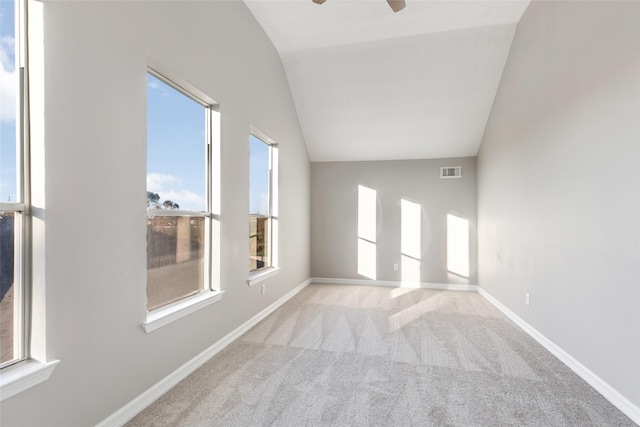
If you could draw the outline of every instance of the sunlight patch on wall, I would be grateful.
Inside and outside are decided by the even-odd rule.
[[[401,278],[402,286],[407,287],[419,287],[421,279],[420,272],[420,261],[402,254],[401,259]]]
[[[363,239],[358,239],[358,274],[376,281],[376,244]]]
[[[357,266],[359,274],[371,279],[376,280],[377,275],[376,226],[376,220],[377,194],[376,190],[360,185],[358,187],[358,257]]]
[[[469,220],[448,213],[447,218],[447,270],[455,274],[465,277],[469,277]]]
[[[376,206],[377,194],[376,190],[366,187],[360,185],[358,188],[358,237],[374,243],[376,242]]]
[[[402,198],[401,203],[401,280],[403,285],[419,285],[421,280],[421,205]]]

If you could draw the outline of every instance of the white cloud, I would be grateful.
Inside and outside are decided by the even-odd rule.
[[[17,74],[13,62],[10,58],[9,54],[14,48],[14,38],[5,35],[0,41],[0,117],[0,121],[5,122],[15,122],[16,116],[17,82]]]
[[[5,69],[11,72],[14,71],[15,65],[12,59],[10,58],[14,56],[13,52],[15,49],[15,39],[11,36],[4,36],[0,38],[0,62]],[[11,57],[9,56],[11,52]]]
[[[152,172],[147,175],[147,190],[153,192],[158,192],[164,190],[168,184],[176,184],[180,185],[180,180],[172,175],[168,174],[164,174]]]
[[[250,195],[250,212],[253,214],[267,215],[269,211],[269,195],[265,191],[260,193],[255,193]]]
[[[260,211],[262,214],[267,215],[269,211],[269,197],[268,193],[261,193],[260,198]]]
[[[167,86],[162,84],[159,81],[153,80],[149,81],[148,82],[148,87],[152,90],[157,91],[161,97],[166,97],[170,95],[169,91]]]
[[[200,211],[206,209],[206,200],[204,196],[187,189],[182,189],[182,180],[170,174],[164,174],[152,172],[147,175],[147,190],[159,194],[161,202],[170,200],[178,204],[182,210],[193,210]]]

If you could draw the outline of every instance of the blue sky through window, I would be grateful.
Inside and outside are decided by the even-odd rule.
[[[181,209],[201,211],[206,210],[206,182],[205,107],[194,101],[153,76],[147,74],[147,190],[159,194],[161,202],[169,200],[179,204]],[[0,202],[17,201],[16,128],[16,98],[18,91],[15,48],[15,0],[0,0]],[[268,146],[251,135],[251,186],[250,205],[252,213],[268,214]]]
[[[250,214],[269,215],[269,146],[255,136],[250,135]]]
[[[154,76],[147,74],[147,190],[159,194],[161,203],[169,199],[179,205],[181,210],[206,211],[206,146],[205,141],[206,111],[205,107],[179,92]]]
[[[0,202],[17,201],[16,174],[16,98],[18,91],[18,87],[15,58],[15,30],[14,26],[15,14],[15,7],[14,0],[0,0]]]

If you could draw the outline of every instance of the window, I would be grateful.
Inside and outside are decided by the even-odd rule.
[[[30,130],[29,73],[27,50],[27,6],[36,23],[42,23],[42,5],[37,2],[28,2],[24,0],[0,0],[0,353],[0,400],[4,400],[47,380],[60,360],[47,360],[46,349],[44,342],[46,331],[41,320],[44,313],[44,280],[33,281],[32,277],[42,277],[44,250],[42,244],[36,248],[32,244],[32,235],[40,241],[44,240],[44,224],[40,216],[32,214],[32,186],[36,202],[40,204],[44,189],[44,175],[38,174],[32,181],[31,170],[44,170],[41,150],[33,159],[30,152],[32,141],[39,150],[44,140],[41,128],[36,125],[32,140]],[[31,83],[38,88],[31,94],[35,108],[42,108],[42,94],[38,90],[43,77],[42,69],[37,67]],[[35,58],[41,59],[42,50],[37,47],[31,50]],[[41,35],[42,28],[37,24],[33,28],[36,34]],[[35,112],[35,117],[43,117]]]
[[[0,127],[0,367],[6,367],[27,358],[28,354],[25,337],[28,326],[25,316],[29,282],[26,273],[25,266],[28,262],[29,248],[28,232],[29,218],[28,166],[23,160],[28,157],[28,144],[24,116],[26,106],[23,97],[23,83],[26,76],[25,62],[20,53],[23,45],[20,14],[21,2],[7,1],[0,1]]]
[[[147,77],[147,307],[149,312],[170,306],[177,302],[216,290],[218,266],[216,260],[218,237],[217,194],[218,184],[217,163],[219,155],[215,154],[219,137],[219,115],[213,102],[186,84],[179,84],[150,68]]]
[[[249,271],[256,272],[265,271],[277,267],[277,174],[278,149],[276,144],[262,133],[253,128],[249,138],[250,146],[250,182],[249,241]]]

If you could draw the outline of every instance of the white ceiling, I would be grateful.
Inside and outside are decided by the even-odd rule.
[[[309,153],[312,161],[337,161],[415,159],[472,156],[476,155],[509,51],[517,23],[530,0],[492,1],[468,1],[406,0],[406,9],[394,14],[384,0],[328,0],[321,6],[309,0],[244,0],[279,52],[287,75]]]

